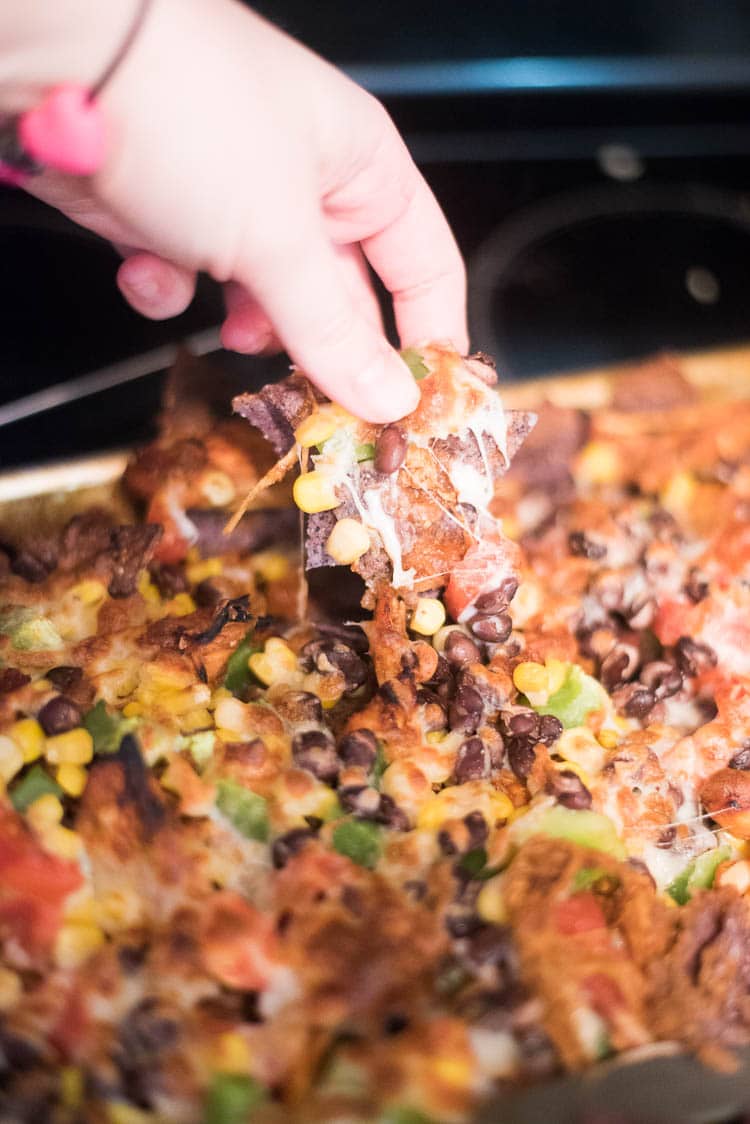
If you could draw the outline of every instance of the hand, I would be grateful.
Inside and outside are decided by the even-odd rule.
[[[192,299],[197,270],[227,284],[227,314],[222,336],[225,346],[245,353],[265,350],[276,338],[326,394],[369,421],[388,422],[415,407],[419,390],[401,360],[385,339],[364,263],[369,262],[391,293],[402,347],[430,339],[448,339],[463,353],[467,348],[464,270],[458,249],[438,205],[382,106],[338,71],[234,0],[154,0],[134,47],[102,98],[113,136],[105,167],[92,180],[77,180],[49,172],[32,184],[33,191],[81,224],[130,249],[117,279],[130,304],[146,315],[159,318],[180,313]],[[111,30],[99,58],[105,61],[113,43]]]

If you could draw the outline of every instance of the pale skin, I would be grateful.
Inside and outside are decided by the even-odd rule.
[[[48,172],[31,183],[32,192],[120,247],[125,256],[116,280],[126,300],[143,315],[159,320],[181,313],[191,301],[198,270],[225,284],[227,312],[221,335],[226,348],[258,354],[279,343],[324,392],[369,422],[390,422],[415,408],[419,388],[385,337],[367,271],[368,262],[391,294],[401,346],[432,339],[450,341],[463,354],[467,349],[464,264],[444,216],[383,107],[344,75],[235,0],[154,0],[128,57],[102,96],[110,133],[106,163],[95,177],[79,179]],[[60,81],[94,82],[120,43],[137,8],[134,0],[2,0],[0,11],[0,112],[17,112],[38,103],[46,90]]]

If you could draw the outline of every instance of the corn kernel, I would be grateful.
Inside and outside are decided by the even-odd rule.
[[[507,910],[503,898],[498,877],[485,882],[476,900],[476,909],[482,920],[491,924],[504,924],[508,921]]]
[[[439,1081],[452,1086],[462,1088],[471,1084],[473,1076],[472,1065],[465,1059],[446,1055],[432,1059],[431,1068],[434,1075]]]
[[[88,579],[80,582],[73,586],[70,591],[73,597],[89,607],[100,603],[107,597],[107,591],[102,582],[94,579]]]
[[[73,729],[46,739],[45,755],[48,761],[53,764],[70,764],[81,765],[89,763],[93,757],[93,740],[88,730],[83,727],[77,727]]]
[[[229,1073],[245,1074],[249,1072],[252,1060],[249,1047],[245,1039],[238,1032],[225,1032],[219,1036],[216,1049],[215,1067],[218,1071]]]
[[[351,565],[370,549],[370,537],[366,528],[359,520],[352,518],[345,518],[338,521],[334,526],[326,543],[326,549],[329,555],[340,565]]]
[[[308,448],[322,444],[332,436],[339,427],[341,420],[336,411],[329,408],[321,407],[304,419],[294,432],[295,441],[304,448]]]
[[[109,1101],[106,1105],[106,1114],[107,1124],[158,1124],[159,1118],[152,1113],[137,1108],[122,1101]]]
[[[603,441],[591,441],[583,449],[578,457],[575,469],[575,476],[580,483],[587,484],[602,485],[616,482],[620,473],[620,458],[617,449],[610,443]]]
[[[49,828],[59,824],[62,819],[64,810],[61,801],[53,793],[48,793],[39,797],[31,803],[26,812],[26,818],[32,828],[39,833],[43,833]]]
[[[290,566],[289,559],[279,551],[267,550],[254,555],[252,560],[254,569],[259,578],[266,582],[273,582],[280,581],[287,577]]]
[[[604,729],[599,731],[597,738],[600,745],[604,748],[608,750],[615,748],[617,745],[619,740],[616,732],[608,729]]]
[[[75,861],[80,857],[82,849],[82,842],[80,836],[74,831],[59,824],[45,829],[40,835],[42,844],[45,849],[61,858],[71,861]]]
[[[9,1010],[16,1005],[21,997],[23,989],[20,978],[17,973],[8,969],[0,967],[0,1012],[4,1012]]]
[[[135,700],[126,704],[123,708],[123,716],[127,718],[141,716],[144,712],[143,704]]]
[[[55,957],[58,964],[65,969],[75,968],[80,966],[104,944],[104,934],[98,926],[88,924],[78,925],[70,925],[66,924],[59,931],[55,944]]]
[[[84,1089],[84,1082],[82,1070],[74,1066],[64,1066],[59,1070],[60,1080],[60,1097],[63,1107],[69,1110],[74,1110],[80,1107],[83,1099]]]
[[[425,636],[434,636],[445,623],[446,615],[444,606],[437,598],[420,597],[411,618],[410,625],[411,630]]]
[[[569,665],[563,661],[553,658],[548,658],[545,663],[547,674],[547,684],[546,689],[549,696],[556,694],[562,687],[567,677]]]
[[[282,681],[297,671],[297,659],[294,653],[282,638],[272,637],[267,640],[262,653],[253,653],[248,660],[248,666],[253,673],[266,686]],[[221,724],[217,717],[217,724]]]
[[[546,668],[541,664],[529,661],[525,661],[517,665],[513,672],[513,682],[517,689],[524,694],[546,692],[548,680],[548,673]]]
[[[174,597],[164,606],[170,615],[177,616],[185,616],[195,612],[196,606],[192,597],[187,592],[181,592]]]
[[[21,748],[9,737],[5,735],[0,735],[0,780],[8,782],[20,771],[24,763],[24,758]]]
[[[595,737],[592,731],[587,727],[576,727],[571,729],[564,730],[555,744],[554,752],[562,758],[567,766],[576,771],[574,767],[578,767],[590,775],[595,775],[599,773],[606,760],[606,749],[603,745],[600,738]]]
[[[24,718],[13,723],[8,732],[13,741],[19,746],[23,755],[23,760],[26,765],[36,760],[42,755],[45,739],[44,732],[39,722],[33,718]]]
[[[65,793],[70,796],[77,797],[81,795],[87,783],[87,772],[82,766],[75,764],[61,764],[56,771],[56,780]]]
[[[228,474],[219,470],[209,470],[203,474],[200,484],[200,490],[203,497],[214,507],[222,507],[232,502],[236,494],[236,488]]]
[[[293,486],[293,496],[295,504],[304,512],[308,514],[313,514],[331,510],[339,506],[340,501],[336,494],[335,486],[332,478],[316,470],[301,474],[296,479]]]
[[[683,512],[689,507],[695,491],[695,479],[691,473],[683,471],[674,474],[670,479],[667,485],[662,491],[660,497],[662,506],[672,514],[677,515]]]
[[[137,588],[139,593],[143,599],[152,604],[159,604],[161,600],[161,596],[157,587],[152,581],[147,570],[143,570],[139,575],[137,582]]]
[[[212,716],[205,707],[197,707],[190,710],[180,717],[179,726],[181,733],[188,734],[207,729],[213,726]]]
[[[143,910],[142,900],[138,894],[129,889],[123,889],[100,895],[95,902],[94,914],[96,923],[107,932],[116,931],[136,926],[142,922]]]
[[[190,565],[186,566],[186,575],[190,583],[196,585],[205,580],[212,577],[219,576],[222,572],[223,568],[223,564],[221,559],[217,557],[212,557]]]

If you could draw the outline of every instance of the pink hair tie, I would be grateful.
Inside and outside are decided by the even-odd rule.
[[[21,187],[29,176],[38,175],[47,167],[72,175],[83,176],[94,174],[102,166],[106,153],[107,131],[105,117],[97,99],[126,56],[144,22],[151,0],[140,0],[135,16],[122,43],[98,80],[90,90],[76,83],[65,83],[52,88],[40,103],[16,118],[8,119],[0,125],[0,181]]]

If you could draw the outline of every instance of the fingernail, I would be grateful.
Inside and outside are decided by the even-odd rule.
[[[120,285],[127,289],[135,296],[147,302],[155,302],[161,295],[159,284],[150,270],[136,269],[128,271],[124,265],[120,271]]]
[[[353,380],[356,390],[356,412],[367,420],[378,423],[394,421],[413,411],[418,405],[420,397],[419,388],[406,365],[394,351],[379,356],[367,367],[356,374]]]
[[[249,330],[240,322],[233,322],[229,317],[222,327],[220,335],[222,346],[227,349],[244,354],[260,354],[270,349],[273,341],[272,331],[265,327],[260,330]]]

